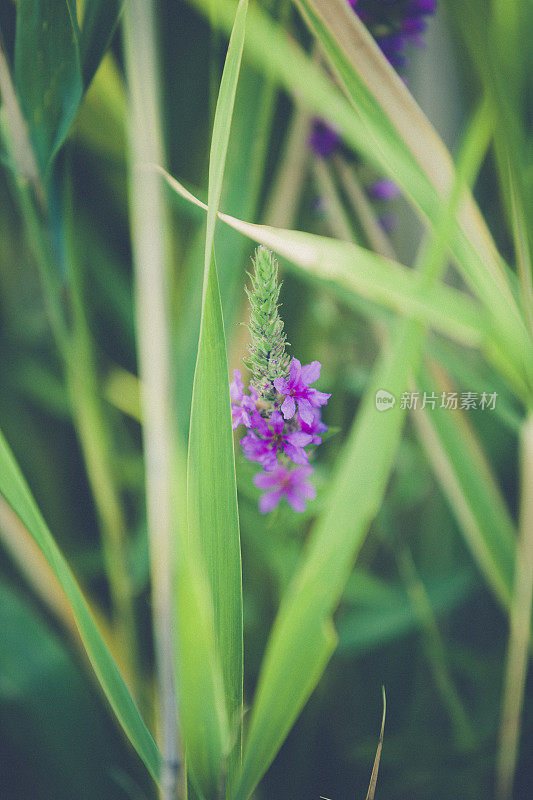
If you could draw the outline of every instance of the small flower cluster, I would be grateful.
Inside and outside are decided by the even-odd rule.
[[[326,404],[330,396],[310,386],[320,377],[321,366],[318,360],[303,366],[297,358],[290,360],[286,352],[286,340],[278,310],[279,287],[277,276],[278,269],[276,261],[270,252],[260,246],[255,255],[251,289],[248,293],[251,309],[249,329],[251,333],[250,360],[247,364],[253,374],[247,394],[239,370],[234,370],[234,378],[230,385],[233,430],[242,425],[249,430],[241,440],[243,452],[249,461],[260,464],[263,471],[254,478],[255,485],[264,491],[259,502],[260,511],[265,514],[274,509],[284,497],[294,510],[300,512],[305,511],[306,501],[315,498],[316,489],[307,481],[314,469],[309,465],[309,453],[306,448],[319,445],[328,427],[322,422],[320,408]]]

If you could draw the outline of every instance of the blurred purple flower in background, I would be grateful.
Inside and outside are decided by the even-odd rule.
[[[370,31],[384,55],[392,66],[400,72],[407,66],[408,60],[405,50],[409,45],[424,46],[422,35],[427,27],[427,18],[436,12],[437,0],[346,0],[353,10]],[[337,132],[323,120],[317,118],[313,120],[308,143],[312,151],[321,158],[329,158],[342,148],[342,142]],[[399,190],[387,191],[385,184],[393,185],[391,181],[378,181],[370,187],[369,194],[372,199],[386,202],[399,196]],[[385,214],[386,222],[382,227],[389,232],[394,226],[394,216]]]
[[[305,511],[307,500],[315,499],[316,491],[314,486],[306,481],[313,472],[313,467],[301,467],[291,470],[282,465],[278,465],[274,471],[262,473],[255,476],[254,483],[259,489],[266,490],[259,499],[259,510],[264,514],[274,510],[278,505],[281,499],[285,497],[287,501],[295,511],[300,512]]]

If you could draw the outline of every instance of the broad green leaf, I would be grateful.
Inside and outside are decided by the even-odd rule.
[[[246,57],[290,92],[306,110],[331,122],[339,131],[344,140],[374,166],[395,180],[425,220],[438,225],[446,195],[454,181],[453,165],[448,153],[416,105],[392,70],[384,75],[391,83],[390,106],[384,109],[379,87],[366,85],[354,68],[353,59],[368,53],[376,69],[366,70],[365,76],[368,81],[374,72],[383,80],[386,61],[353,13],[342,10],[344,0],[334,0],[330,12],[324,2],[320,12],[327,15],[328,27],[321,16],[314,15],[309,1],[304,4],[306,19],[324,47],[335,70],[344,84],[351,100],[346,100],[317,63],[304,53],[294,40],[257,6],[250,9],[247,30]],[[493,318],[493,324],[506,355],[504,360],[512,360],[514,373],[532,378],[533,348],[507,282],[501,260],[479,212],[469,196],[461,206],[460,222],[454,223],[449,245],[462,272]],[[424,146],[428,146],[429,155],[421,165],[411,148],[413,143],[403,139],[414,119],[420,123]],[[217,23],[227,29],[234,14],[234,0],[219,0]],[[352,43],[349,54],[336,41],[330,29],[334,26],[335,34],[344,24],[348,30],[341,40],[345,46],[347,35]],[[208,0],[193,0],[203,13],[207,13]],[[438,188],[426,172],[432,163],[432,177],[439,176]],[[402,121],[388,119],[397,112]]]
[[[84,88],[89,85],[103,57],[109,46],[117,25],[125,0],[86,0],[83,4],[83,15],[81,25],[79,41],[80,58]]]
[[[81,99],[83,89],[76,30],[66,0],[19,0],[17,7],[15,53],[15,79],[18,96],[29,130],[31,140],[40,171],[43,176],[65,138]]]
[[[0,491],[8,503],[30,532],[51,566],[72,607],[80,635],[93,668],[105,694],[123,729],[153,777],[157,782],[160,769],[160,753],[150,733],[144,723],[126,686],[96,626],[78,585],[45,522],[2,434],[0,432]]]
[[[226,713],[232,728],[236,732],[226,774],[226,793],[231,794],[236,770],[240,763],[243,684],[242,582],[240,540],[225,338],[213,242],[233,110],[244,41],[247,0],[241,0],[237,10],[221,82],[215,115],[210,157],[208,194],[210,207],[207,217],[202,308],[198,354],[193,387],[187,473],[187,505],[189,537],[194,551],[200,554],[205,565],[214,611],[215,644],[221,661]],[[227,754],[222,735],[212,735],[221,747],[210,752],[210,778],[217,775],[221,779],[222,760]],[[201,788],[198,776],[207,764],[193,763],[194,754],[190,741],[185,741],[187,763]],[[220,728],[221,716],[214,707],[209,722],[213,729]],[[208,796],[215,797],[221,788],[210,783]],[[192,699],[182,693],[182,705]],[[178,607],[178,615],[185,612]]]

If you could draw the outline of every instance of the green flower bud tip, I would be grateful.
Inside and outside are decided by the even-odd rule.
[[[278,301],[281,286],[278,281],[278,263],[273,254],[261,245],[256,251],[253,261],[253,272],[250,276],[251,280],[251,287],[246,289],[251,308],[249,327],[251,338],[249,349],[250,357],[245,363],[252,373],[251,385],[256,389],[261,399],[268,401],[275,399],[277,392],[274,385],[275,379],[288,377],[290,358],[286,351],[287,344],[284,326],[278,311]]]

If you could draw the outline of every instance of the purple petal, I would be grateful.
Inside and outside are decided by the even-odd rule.
[[[245,395],[242,400],[242,407],[247,409],[247,410],[252,412],[256,410],[256,404],[253,398],[249,396]]]
[[[316,487],[312,484],[306,483],[293,490],[300,494],[306,499],[310,500],[315,499],[317,492]]]
[[[284,467],[280,466],[278,470],[266,473],[264,472],[259,473],[253,478],[253,482],[257,488],[264,489],[274,488],[279,485],[285,476],[286,471]]]
[[[301,465],[308,465],[308,456],[306,452],[302,448],[286,443],[283,447],[285,454],[295,463]]]
[[[302,367],[301,372],[301,380],[308,385],[316,381],[320,376],[321,369],[321,365],[319,361],[314,361],[309,364]]]
[[[312,408],[311,404],[309,400],[305,398],[298,398],[298,406],[299,414],[301,418],[306,424],[311,425],[313,421],[313,415]]]
[[[230,395],[233,400],[238,401],[242,401],[244,387],[241,376],[240,370],[236,369],[233,372],[234,380],[230,384]]]
[[[299,382],[301,373],[301,363],[297,358],[293,358],[290,366],[289,377],[289,385],[292,387]]]
[[[244,437],[240,441],[244,454],[248,460],[255,461],[261,461],[268,452],[268,445],[262,440],[257,437],[254,433],[250,432]]]
[[[233,424],[232,426],[234,431],[240,424],[244,425],[248,428],[252,427],[251,426],[251,420],[250,416],[247,411],[237,404],[232,403],[232,412]]]
[[[295,403],[294,399],[291,395],[287,395],[281,407],[281,410],[285,419],[287,420],[292,418],[294,416],[296,408],[295,407]]]
[[[300,431],[295,431],[290,433],[285,436],[285,440],[291,444],[297,447],[304,447],[311,443],[312,439],[313,438],[311,434]]]
[[[304,499],[296,492],[289,488],[285,490],[285,496],[287,500],[295,512],[301,513],[305,511],[306,504]]]
[[[252,414],[252,425],[260,435],[266,437],[271,438],[271,432],[266,421],[256,410]]]
[[[263,468],[266,472],[270,472],[275,471],[278,465],[277,456],[277,448],[266,450],[262,456],[260,462]]]
[[[284,378],[280,377],[274,380],[274,385],[276,389],[279,393],[283,395],[287,395],[290,391],[290,387],[287,381]]]
[[[308,466],[304,467],[300,467],[294,470],[290,473],[291,477],[291,482],[293,486],[296,486],[297,484],[304,485],[306,480],[310,477],[314,470],[313,466]]]
[[[308,394],[310,404],[315,407],[319,407],[325,405],[328,401],[332,394],[325,393],[315,389],[311,389]],[[311,424],[310,422],[306,424]]]
[[[272,414],[270,418],[270,425],[276,435],[281,434],[285,425],[285,421],[279,411],[275,410]]]
[[[279,489],[274,491],[265,493],[260,497],[259,502],[259,509],[262,514],[266,514],[275,509],[278,505],[283,495],[283,490]]]

